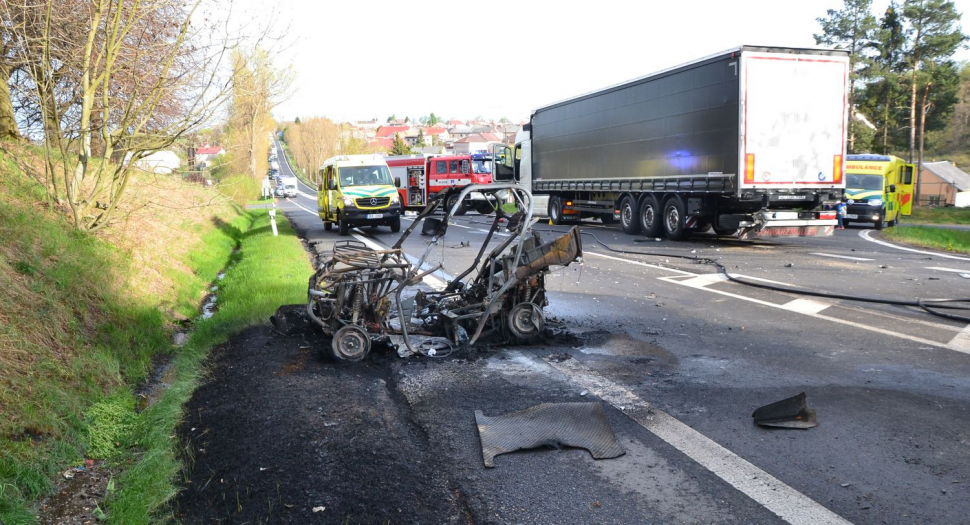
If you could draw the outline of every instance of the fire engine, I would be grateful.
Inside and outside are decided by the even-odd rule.
[[[491,159],[487,154],[475,153],[476,154],[436,156],[425,157],[421,155],[387,156],[385,158],[401,197],[401,201],[406,209],[424,207],[433,195],[452,187],[460,187],[470,184],[491,184]],[[483,214],[489,213],[494,209],[491,204],[477,193],[464,202],[456,214],[462,215],[469,209],[473,209]],[[445,204],[450,209],[456,203],[452,201]]]

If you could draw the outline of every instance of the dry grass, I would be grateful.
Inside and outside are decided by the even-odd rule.
[[[30,521],[30,501],[52,489],[51,477],[81,456],[87,444],[86,410],[108,393],[144,382],[155,354],[172,351],[170,332],[173,311],[192,316],[207,286],[227,260],[237,241],[223,228],[240,217],[238,208],[217,190],[183,183],[179,178],[139,174],[129,183],[129,194],[110,228],[93,235],[74,231],[66,209],[49,206],[43,186],[43,156],[35,147],[0,142],[0,285],[0,415],[0,520],[5,523]]]

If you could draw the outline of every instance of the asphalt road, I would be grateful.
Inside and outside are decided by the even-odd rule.
[[[595,221],[583,222],[584,261],[548,276],[549,315],[564,322],[576,339],[551,345],[493,349],[477,358],[414,362],[392,357],[386,366],[394,378],[392,399],[427,441],[426,451],[461,498],[453,509],[465,522],[585,523],[965,523],[970,512],[970,326],[927,314],[916,308],[821,298],[751,287],[723,280],[712,266],[672,257],[676,255],[716,258],[735,274],[780,286],[897,299],[970,296],[970,258],[896,247],[881,240],[875,231],[852,227],[827,238],[777,239],[747,242],[701,234],[686,242],[639,240]],[[585,450],[537,451],[497,457],[495,469],[484,469],[472,413],[477,409],[494,416],[542,402],[601,400],[626,455],[597,462]],[[476,246],[484,239],[488,218],[471,213],[456,220],[429,260],[454,276],[474,258]],[[810,430],[768,430],[752,425],[751,414],[757,407],[804,391],[820,425]],[[278,204],[316,252],[325,254],[339,235],[325,231],[316,213],[315,190],[301,185],[299,197]],[[389,247],[399,236],[382,227],[351,230],[354,238]],[[414,234],[403,247],[411,255],[421,254],[427,239]],[[376,506],[367,516],[394,521],[414,521]],[[326,376],[326,381],[354,381],[353,367]],[[565,231],[568,227],[539,224],[541,230]]]

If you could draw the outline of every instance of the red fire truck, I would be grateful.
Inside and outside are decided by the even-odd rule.
[[[471,184],[491,184],[491,161],[486,155],[478,154],[436,156],[426,157],[419,155],[395,156],[386,156],[385,159],[389,167],[405,208],[422,208],[433,195],[452,187],[459,187]],[[484,214],[493,211],[491,205],[479,195],[473,195],[458,211],[458,215],[464,214],[469,208]],[[446,207],[451,208],[455,202],[447,202]]]

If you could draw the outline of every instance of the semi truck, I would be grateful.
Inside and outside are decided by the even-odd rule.
[[[740,237],[831,235],[837,222],[833,211],[825,210],[824,203],[840,199],[845,188],[844,173],[847,122],[848,52],[840,50],[743,46],[536,109],[517,134],[514,146],[494,145],[494,181],[514,181],[533,190],[536,212],[546,212],[553,224],[593,216],[608,224],[618,220],[625,233],[680,240],[710,228],[723,235],[736,234]]]
[[[491,184],[491,163],[488,155],[477,154],[433,156],[426,157],[422,155],[385,156],[385,158],[400,194],[401,201],[405,208],[423,208],[435,194],[453,187],[461,187],[471,184]],[[463,215],[469,208],[483,213],[491,213],[495,208],[481,195],[476,193],[468,198],[457,211],[456,215]],[[452,208],[455,202],[451,201],[445,204],[448,209]],[[457,199],[458,193],[451,198]]]

